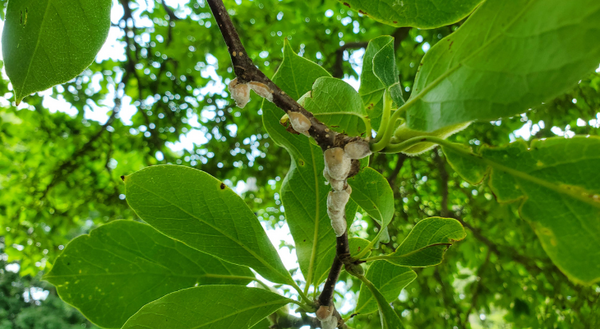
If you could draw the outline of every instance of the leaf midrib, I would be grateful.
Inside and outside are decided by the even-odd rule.
[[[536,0],[531,0],[527,5],[523,6],[522,10],[502,29],[492,38],[487,41],[480,47],[468,56],[459,61],[456,65],[445,72],[427,86],[413,98],[412,95],[408,101],[399,109],[403,111],[406,111],[415,103],[422,98],[430,91],[443,81],[443,80],[456,71],[464,65],[463,63],[469,60],[473,57],[477,55],[489,46],[495,41],[506,34],[503,34],[517,21],[529,8]],[[431,71],[428,73],[431,74]],[[420,73],[419,76],[420,79]]]
[[[600,208],[600,202],[594,202],[591,198],[583,196],[582,193],[577,193],[573,190],[562,188],[556,184],[537,177],[531,175],[525,172],[514,169],[503,165],[499,163],[489,159],[482,156],[476,157],[481,160],[486,164],[494,169],[500,170],[505,172],[515,177],[520,178],[547,188],[559,194],[566,195],[583,202],[591,205],[596,208]],[[524,193],[525,197],[529,194]],[[570,184],[564,184],[567,185],[572,185]]]
[[[265,266],[276,273],[281,276],[281,273],[273,267],[272,268],[271,264],[258,255],[251,249],[246,246],[238,240],[226,234],[220,229],[203,220],[180,206],[175,204],[158,194],[146,188],[141,185],[134,182],[131,182],[132,185],[136,185],[147,192],[156,196],[162,199],[190,216],[195,219],[214,229],[241,247],[249,253],[256,259]],[[291,282],[287,279],[291,279],[286,277],[286,282]],[[207,252],[200,250],[198,251],[202,252],[207,253]],[[179,241],[186,244],[178,239],[174,240]],[[189,246],[196,250],[199,250],[191,246]],[[220,257],[213,255],[218,258]]]
[[[23,82],[21,85],[21,91],[23,91],[25,87],[26,82],[27,82],[34,58],[37,52],[38,48],[40,44],[42,28],[45,22],[46,16],[49,10],[50,4],[53,0],[47,0],[47,6],[41,21],[40,28],[37,34],[36,44],[34,49],[30,56],[29,65],[27,66],[27,70],[24,77]],[[24,96],[20,94],[17,98],[17,100],[20,96]]]

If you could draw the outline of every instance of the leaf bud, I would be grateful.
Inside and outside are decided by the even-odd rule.
[[[251,81],[249,84],[250,87],[255,93],[271,102],[273,102],[273,91],[266,85],[260,82]]]
[[[299,133],[301,133],[307,136],[310,136],[308,132],[312,125],[310,121],[306,116],[301,113],[297,112],[291,112],[291,110],[288,114],[293,129]]]
[[[350,263],[352,264],[347,264],[344,266],[346,271],[352,275],[358,277],[360,277],[364,276],[364,271],[363,267],[359,264],[354,264]]]
[[[358,141],[351,142],[346,145],[344,149],[348,157],[352,159],[361,159],[371,154],[370,146],[368,142],[364,140],[356,140]]]
[[[238,83],[238,79],[236,78],[230,82],[228,87],[232,97],[236,103],[238,107],[243,108],[249,102],[250,98],[250,85],[243,83]]]
[[[346,154],[343,149],[338,147],[328,149],[324,152],[325,164],[325,169],[330,177],[335,180],[346,180],[351,168],[351,160]]]

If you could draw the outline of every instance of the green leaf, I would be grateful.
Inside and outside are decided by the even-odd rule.
[[[263,289],[238,286],[224,286],[204,286],[185,289],[172,293],[146,305],[126,322],[122,329],[146,329],[150,328],[171,329],[180,329],[201,328],[205,329],[240,328],[249,328],[291,301],[287,298]]]
[[[391,307],[388,302],[378,289],[369,280],[364,277],[362,277],[363,284],[362,285],[367,287],[371,293],[375,300],[378,306],[382,329],[399,329],[404,328],[397,314]]]
[[[396,64],[394,52],[394,38],[389,36],[381,36],[370,41],[365,52],[360,80],[359,94],[364,104],[373,128],[378,131],[381,123],[383,110],[383,97],[384,91],[388,88],[397,108],[404,104],[401,87],[399,83],[399,76]]]
[[[463,227],[457,220],[449,218],[433,217],[419,221],[394,253],[379,257],[399,266],[416,267],[424,267],[437,265],[441,263],[445,252],[454,242],[459,241],[465,238],[466,234]]]
[[[445,146],[443,148],[452,167],[469,182],[476,183],[480,182],[489,174],[489,184],[499,202],[521,201],[520,216],[529,222],[540,240],[545,251],[556,265],[570,278],[578,283],[589,284],[600,281],[600,178],[598,174],[600,159],[600,137],[592,137],[556,138],[532,141],[530,147],[524,142],[516,142],[503,147],[493,148],[483,147],[479,156],[472,155],[468,150]]]
[[[314,114],[316,118],[323,122],[333,130],[353,136],[358,136],[365,133],[369,124],[367,122],[367,113],[363,107],[362,99],[352,86],[342,80],[330,77],[319,77],[312,86],[312,91],[300,99],[299,103],[305,107],[305,109]]]
[[[348,183],[352,188],[351,198],[365,211],[380,224],[382,234],[387,232],[387,227],[390,223],[394,215],[394,197],[393,192],[386,178],[382,176],[379,172],[369,167],[361,169],[360,174],[348,179]]]
[[[2,37],[2,48],[6,72],[12,83],[17,104],[28,95],[68,81],[75,77],[91,64],[107,37],[110,25],[111,0],[14,0],[9,2]]]
[[[402,289],[412,282],[418,276],[414,271],[406,267],[397,266],[386,261],[374,261],[369,267],[366,274],[366,278],[380,291],[387,302],[390,303],[397,299]],[[361,285],[358,301],[354,313],[361,314],[367,314],[377,310],[377,303],[370,291],[363,285]]]
[[[404,27],[408,26],[427,29],[432,28],[439,27],[457,22],[468,15],[482,0],[338,0],[345,5],[354,10],[375,20],[391,26]]]
[[[600,61],[600,3],[596,0],[507,0],[503,1],[486,1],[458,31],[437,43],[423,58],[422,66],[417,75],[411,97],[404,106],[407,111],[408,128],[421,131],[432,132],[444,127],[468,122],[474,120],[491,120],[520,113],[532,107],[557,96],[573,86],[583,77],[597,68]]]
[[[148,225],[132,221],[115,221],[95,229],[88,235],[79,236],[69,243],[64,251],[56,260],[52,270],[43,278],[56,286],[60,298],[79,309],[90,321],[104,328],[119,328],[144,305],[172,292],[197,285],[229,283],[247,285],[254,276],[248,268],[231,264],[191,248],[160,233]]]
[[[184,243],[193,248],[232,263],[251,267],[269,281],[294,285],[294,282],[282,263],[276,251],[256,217],[241,198],[223,183],[203,171],[181,166],[167,165],[160,165],[146,168],[124,178],[128,204],[142,219],[164,234]]]
[[[278,122],[284,113],[271,103],[263,102],[263,124],[270,137],[289,152],[292,160],[290,168],[282,183],[281,192],[281,199],[285,209],[286,220],[294,239],[300,268],[308,285],[318,282],[315,270],[324,260],[324,256],[335,244],[336,237],[327,214],[326,200],[330,189],[325,183],[323,175],[324,162],[322,150],[305,136],[290,133]],[[311,89],[314,81],[320,77],[329,75],[325,70],[316,64],[301,57],[294,53],[287,40],[284,47],[284,59],[273,79],[285,92],[296,100]],[[358,207],[354,202],[348,202],[345,215],[350,223]],[[327,269],[332,264],[328,262]]]
[[[334,243],[330,248],[324,255],[322,261],[318,262],[318,266],[315,270],[315,279],[316,277],[315,286],[325,281],[329,273],[331,266],[336,255],[336,247]],[[369,245],[369,241],[365,239],[356,237],[349,237],[349,246],[350,254],[353,256],[357,254]]]
[[[405,103],[402,94],[402,88],[400,84],[398,68],[397,69],[394,47],[394,39],[392,38],[382,49],[377,52],[373,58],[373,73],[387,89],[394,103],[396,109]]]

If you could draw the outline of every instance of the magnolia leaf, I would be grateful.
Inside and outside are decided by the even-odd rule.
[[[294,284],[290,274],[286,269],[255,215],[240,197],[223,183],[203,171],[181,166],[167,165],[160,165],[146,168],[124,178],[128,204],[142,219],[164,234],[193,248],[232,263],[251,267],[268,280],[279,283]]]
[[[572,87],[582,78],[597,68],[600,61],[600,2],[596,0],[506,0],[484,2],[459,30],[440,41],[427,52],[417,75],[411,96],[404,106],[407,113],[408,128],[419,131],[432,132],[448,126],[463,124],[475,120],[492,120],[521,113],[531,107],[554,98]]]
[[[553,262],[573,281],[587,285],[600,281],[600,178],[598,174],[600,159],[600,137],[575,137],[570,139],[556,138],[532,141],[530,146],[521,141],[497,148],[483,147],[479,155],[474,155],[464,148],[444,146],[443,149],[451,166],[465,179],[474,184],[481,182],[488,175],[489,185],[499,202],[510,202],[520,200],[520,216],[529,222],[540,240],[544,249]]]
[[[107,38],[110,25],[111,0],[15,0],[9,2],[2,37],[3,58],[7,74],[12,83],[17,105],[27,95],[50,88],[55,85],[67,82],[78,75],[91,64]]]
[[[119,328],[144,305],[172,292],[197,285],[230,283],[244,285],[248,284],[254,277],[250,269],[225,262],[215,257],[191,248],[160,233],[148,225],[132,221],[115,221],[95,229],[88,235],[79,236],[70,242],[62,253],[56,260],[52,270],[43,278],[56,286],[60,298],[79,309],[90,321],[104,328]]]
[[[415,272],[409,268],[395,265],[385,261],[375,261],[370,264],[365,277],[380,291],[387,302],[390,303],[397,299],[402,289],[412,282],[418,276]],[[367,314],[377,310],[377,303],[370,291],[363,285],[361,285],[358,302],[354,312],[358,314]]]
[[[150,328],[171,329],[185,329],[196,328],[211,329],[234,328],[250,328],[269,315],[290,302],[287,298],[263,289],[238,286],[219,285],[214,286],[203,286],[185,289],[167,295],[146,305],[126,322],[122,329],[146,329]]]
[[[384,243],[387,231],[387,227],[390,223],[394,215],[394,197],[393,192],[386,178],[382,176],[379,172],[369,167],[361,169],[360,174],[348,179],[348,183],[352,188],[351,198],[365,211],[380,224],[382,233],[380,235]],[[387,238],[389,241],[389,234]]]
[[[427,29],[439,27],[457,22],[468,15],[482,0],[338,0],[345,5],[354,10],[375,20],[391,26],[404,27],[408,26]]]
[[[402,94],[402,88],[399,79],[399,73],[396,62],[393,37],[392,40],[386,44],[383,48],[378,51],[373,58],[373,73],[387,89],[394,104],[394,108],[398,108],[405,103]]]
[[[373,129],[378,130],[381,124],[383,109],[383,96],[385,89],[385,87],[378,77],[373,73],[373,58],[386,44],[393,43],[393,38],[389,36],[381,36],[370,41],[363,57],[363,64],[360,79],[359,95],[360,95],[369,117]]]
[[[381,124],[383,109],[383,94],[387,88],[395,104],[396,108],[404,104],[394,52],[394,38],[389,36],[381,36],[370,41],[367,47],[363,60],[363,65],[360,80],[359,94],[361,97],[372,125],[373,129],[378,130]]]
[[[358,93],[347,83],[339,79],[328,77],[321,77],[316,80],[312,87],[312,90],[301,98],[298,102],[302,105],[318,119],[328,126],[333,130],[344,133],[351,136],[358,136],[367,132],[367,113],[363,107],[362,100]]]
[[[402,243],[393,254],[378,257],[400,266],[415,267],[425,267],[437,265],[441,263],[446,250],[455,242],[465,238],[466,234],[462,225],[457,220],[449,218],[432,217],[419,221]]]
[[[378,306],[382,329],[400,329],[404,328],[396,312],[393,310],[388,302],[378,289],[367,279],[364,277],[360,279],[363,281],[362,286],[366,286],[370,292]]]
[[[292,165],[282,183],[281,194],[281,199],[285,209],[286,219],[295,243],[300,269],[308,285],[319,281],[316,274],[315,268],[324,266],[329,269],[332,261],[326,262],[324,255],[335,245],[336,237],[331,226],[330,220],[327,214],[327,198],[330,188],[326,185],[323,175],[324,162],[322,150],[303,135],[296,135],[287,131],[279,122],[283,112],[271,103],[263,102],[263,124],[270,137],[290,153]],[[320,77],[328,76],[327,72],[318,65],[295,54],[287,41],[284,47],[284,59],[273,79],[285,92],[296,100],[312,88],[313,82]],[[346,207],[346,216],[349,224],[354,217],[357,207],[356,203],[349,201]]]

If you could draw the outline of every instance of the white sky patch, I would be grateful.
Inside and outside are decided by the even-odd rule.
[[[20,269],[20,265],[17,263],[12,263],[5,266],[5,270],[10,272],[17,273],[18,273]]]
[[[48,296],[49,295],[49,291],[38,287],[32,287],[28,289],[23,293],[24,301],[28,303],[32,300],[37,301],[41,301],[45,300]]]

